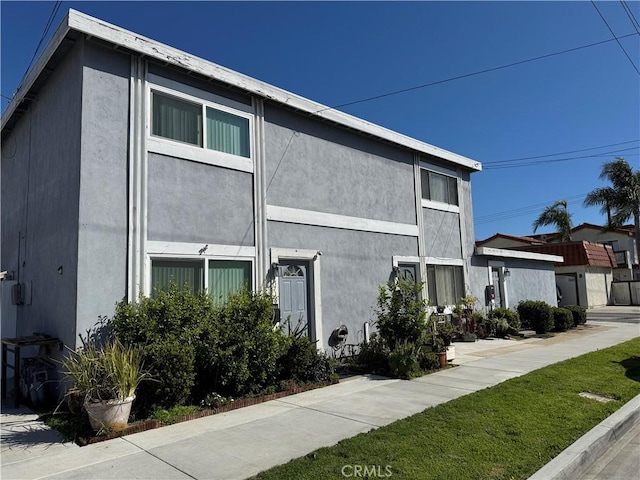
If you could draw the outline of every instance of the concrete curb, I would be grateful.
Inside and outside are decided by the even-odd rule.
[[[529,478],[529,480],[572,480],[578,478],[609,448],[637,423],[640,422],[640,395],[638,395],[595,427],[581,437],[542,468]]]

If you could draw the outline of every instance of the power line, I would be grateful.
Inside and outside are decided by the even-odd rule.
[[[54,4],[54,6],[45,25],[43,32],[37,45],[32,57],[22,78],[19,84],[22,84],[34,61],[40,48],[50,29],[61,5],[63,1],[59,0]]]
[[[539,56],[528,59],[515,62],[474,72],[411,87],[357,100],[323,108],[314,113],[318,113],[329,110],[366,102],[403,93],[453,81],[499,70],[539,60],[592,47],[613,41],[614,39],[609,39],[552,53]],[[625,38],[638,35],[637,33],[632,33],[620,37],[616,37],[615,40],[619,38]]]
[[[622,145],[636,142],[640,142],[640,138],[635,140],[622,142],[605,145],[570,151],[560,152],[549,154],[535,156],[515,158],[511,159],[495,161],[491,162],[483,162],[484,166],[524,160],[528,160],[555,156],[581,152]]]
[[[620,0],[620,2],[636,31],[640,34],[640,25],[634,15],[633,12],[628,5],[625,0]]]
[[[480,216],[474,218],[474,223],[479,225],[480,224],[491,223],[497,221],[528,215],[539,212],[540,209],[545,207],[554,202],[554,200],[545,202],[496,213]],[[588,193],[584,193],[566,197],[564,199],[568,202],[581,199],[585,197]]]
[[[594,0],[591,0],[591,2],[594,7],[605,24],[618,44],[633,67],[640,76],[640,70],[636,66],[619,40],[598,8]]]
[[[13,100],[12,99],[12,98],[7,96],[3,94],[0,94],[0,98],[1,97],[9,101]]]
[[[525,163],[519,163],[496,165],[491,165],[484,167],[484,170],[502,169],[523,167],[549,163],[556,163],[573,160],[598,157],[609,154],[614,154],[628,151],[633,150],[640,148],[640,147],[632,147],[630,148],[613,150],[608,152],[601,152],[597,154],[580,156],[555,159],[534,161]]]

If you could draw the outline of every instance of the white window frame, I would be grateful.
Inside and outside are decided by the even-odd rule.
[[[255,118],[254,107],[182,84],[150,73],[147,81],[146,126],[147,147],[149,152],[156,153],[221,167],[253,173],[256,143],[255,138]],[[202,109],[202,147],[152,134],[152,116],[153,92],[167,95],[186,102],[199,104]],[[228,113],[249,120],[249,158],[213,150],[207,148],[206,117],[207,107]]]
[[[154,260],[181,260],[202,261],[204,270],[203,283],[203,290],[208,292],[209,278],[209,261],[234,261],[251,262],[251,290],[256,291],[257,285],[256,270],[255,247],[222,245],[194,243],[149,241],[147,245],[148,249],[146,257],[146,277],[144,294],[150,296],[153,288],[151,276],[152,272],[151,266]]]
[[[442,266],[458,267],[461,268],[462,274],[462,296],[456,300],[456,303],[449,305],[441,305],[437,303],[431,306],[441,306],[450,307],[456,305],[465,292],[466,278],[466,273],[464,267],[464,261],[460,259],[444,259],[433,257],[426,257],[425,274],[425,282],[427,293],[427,298],[432,301],[436,301],[436,299],[432,299],[428,296],[429,286],[428,284],[429,280],[428,268],[431,266],[435,267]],[[435,286],[437,296],[437,283]]]
[[[420,192],[421,206],[424,208],[428,208],[446,211],[456,213],[460,213],[460,196],[459,185],[460,179],[455,171],[449,171],[448,169],[435,167],[431,165],[427,165],[421,162],[420,167],[420,176],[419,180],[420,186]],[[447,177],[454,178],[456,181],[456,194],[458,203],[456,204],[438,201],[424,198],[424,192],[422,190],[422,177],[423,171]],[[447,184],[447,189],[449,188]]]

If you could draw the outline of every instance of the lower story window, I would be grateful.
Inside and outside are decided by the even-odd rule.
[[[461,266],[441,265],[427,265],[427,272],[428,294],[430,299],[434,305],[456,305],[464,295],[464,288],[463,269]]]
[[[159,290],[168,290],[172,282],[180,288],[187,286],[195,293],[202,291],[206,287],[215,302],[225,302],[231,293],[235,293],[242,288],[252,289],[252,261],[222,260],[193,260],[163,259],[161,260],[152,260],[151,276],[152,296]]]

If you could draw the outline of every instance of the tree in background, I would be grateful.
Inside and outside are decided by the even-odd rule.
[[[596,188],[587,195],[584,201],[584,206],[601,206],[601,214],[607,214],[607,229],[609,230],[620,227],[632,218],[635,226],[636,254],[640,259],[640,170],[634,171],[627,161],[623,157],[618,157],[613,161],[604,163],[599,178],[608,180],[612,186]]]
[[[559,200],[552,205],[545,208],[538,218],[534,221],[533,226],[534,234],[540,226],[555,225],[557,230],[558,240],[562,242],[570,241],[572,225],[571,216],[567,210],[567,202],[564,200]]]

